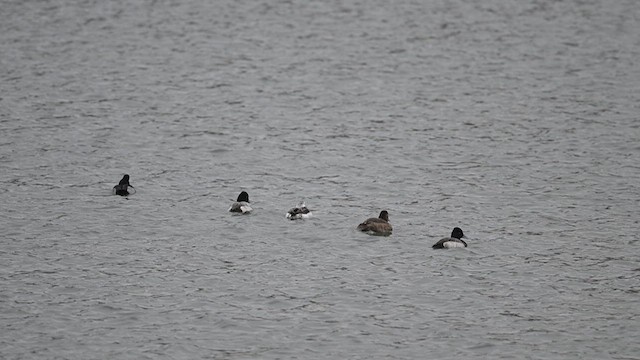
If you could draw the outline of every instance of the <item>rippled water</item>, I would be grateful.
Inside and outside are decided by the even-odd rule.
[[[227,359],[395,359],[428,358],[633,359],[640,355],[640,272],[638,242],[640,126],[639,6],[633,1],[537,1],[530,4],[501,1],[197,1],[5,1],[0,12],[0,174],[2,201],[0,213],[0,353],[4,359],[204,358]],[[386,208],[395,230],[389,238],[357,233],[356,224]],[[469,238],[467,248],[436,252],[430,246],[456,226],[462,227]],[[233,216],[226,211],[241,189],[249,192],[255,212],[248,216]],[[304,199],[316,216],[308,221],[287,221],[284,212]],[[127,199],[109,194],[125,172],[138,192]]]

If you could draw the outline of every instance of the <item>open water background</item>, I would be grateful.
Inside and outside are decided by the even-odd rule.
[[[3,359],[576,359],[638,359],[640,355],[640,259],[638,225],[640,198],[640,7],[635,0],[607,1],[354,1],[203,1],[8,0],[0,7],[0,354]],[[357,223],[388,209],[395,232],[389,237],[373,237],[355,231]],[[460,225],[470,239],[468,248],[434,252],[431,244]],[[249,192],[255,211],[251,216],[233,216],[226,211],[241,189]],[[294,223],[283,218],[286,211],[304,198],[316,217]],[[138,192],[127,199],[109,194],[125,172]]]

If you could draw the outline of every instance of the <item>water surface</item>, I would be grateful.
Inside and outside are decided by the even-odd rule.
[[[0,352],[5,359],[188,359],[379,359],[441,358],[632,359],[640,354],[638,219],[639,141],[640,42],[636,32],[640,9],[634,1],[540,1],[530,5],[495,1],[306,2],[209,1],[63,1],[5,2],[0,13],[0,175],[2,202],[0,213]],[[388,209],[395,232],[387,238],[357,233],[357,223]],[[456,226],[464,228],[469,248],[435,252],[430,246]],[[228,214],[228,207],[242,189],[249,192],[255,213],[246,217]],[[288,221],[283,214],[303,199],[316,215],[308,221]],[[138,193],[127,198],[111,196],[111,189],[126,172]]]

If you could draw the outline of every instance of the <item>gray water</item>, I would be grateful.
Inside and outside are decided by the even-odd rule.
[[[638,228],[640,156],[640,7],[636,1],[407,1],[154,1],[4,1],[0,8],[0,282],[0,358],[7,359],[636,359],[640,357],[640,259]],[[358,223],[387,209],[395,231],[387,238],[356,232]],[[456,226],[462,227],[469,239],[467,249],[433,250],[430,246]],[[226,209],[242,189],[250,193],[254,214],[233,216]],[[316,216],[306,221],[287,221],[284,212],[304,199]],[[111,189],[126,172],[138,192],[127,198],[111,195]]]

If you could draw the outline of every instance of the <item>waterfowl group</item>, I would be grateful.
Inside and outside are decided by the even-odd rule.
[[[368,218],[357,226],[357,230],[373,235],[379,235],[386,236],[391,235],[393,228],[389,221],[389,214],[387,210],[382,210],[377,218]],[[464,234],[461,228],[455,227],[452,232],[450,237],[441,239],[431,247],[436,249],[462,248],[467,247],[467,243],[461,238],[465,238]],[[253,210],[250,205],[248,192],[242,191],[238,196],[236,200],[230,207],[228,211],[241,214],[248,214]],[[296,207],[291,208],[286,214],[286,218],[294,220],[311,218],[312,213],[306,206],[305,201],[299,203]],[[124,196],[130,195],[129,188],[133,189],[135,194],[135,188],[129,182],[130,176],[126,173],[118,184],[113,187],[113,193],[117,195]]]

